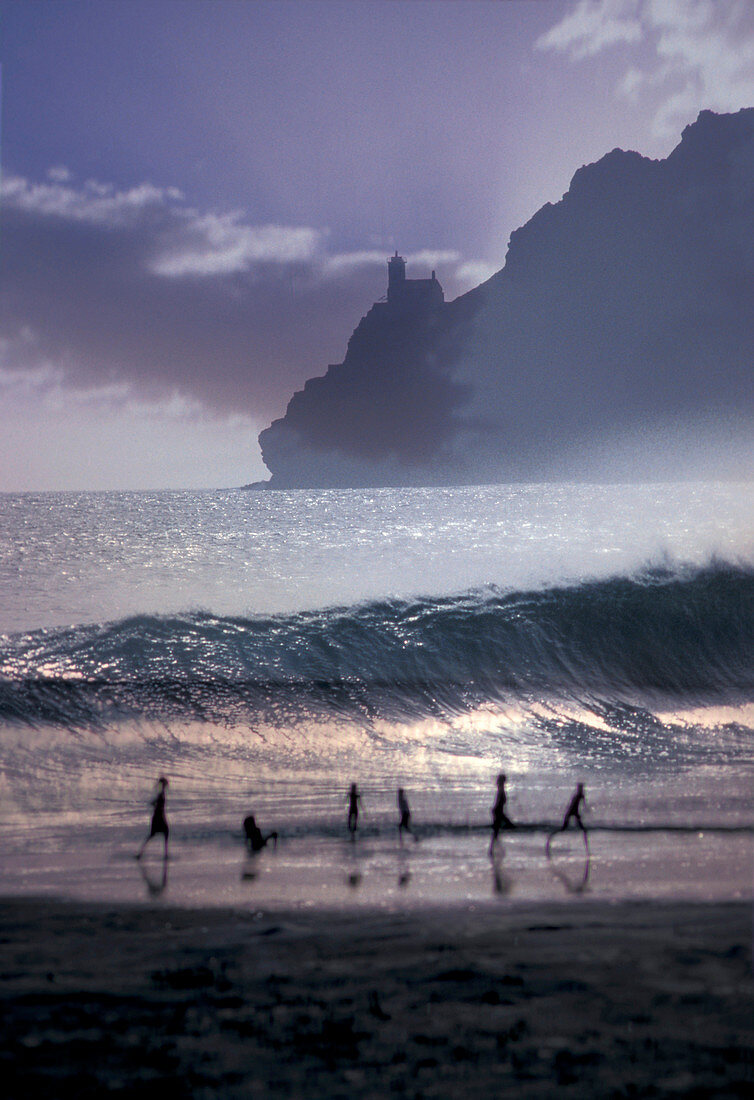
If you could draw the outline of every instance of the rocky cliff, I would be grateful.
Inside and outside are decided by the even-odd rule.
[[[484,285],[450,303],[432,301],[406,311],[378,302],[356,327],[343,360],[292,397],[285,415],[260,434],[263,458],[271,472],[270,487],[413,485],[575,478],[754,477],[754,393],[751,349],[754,344],[754,108],[729,115],[702,112],[666,160],[656,161],[617,149],[577,172],[561,202],[547,205],[511,237],[504,268]]]

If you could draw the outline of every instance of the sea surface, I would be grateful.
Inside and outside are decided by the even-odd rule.
[[[555,896],[752,898],[754,738],[754,486],[735,484],[577,486],[566,484],[459,488],[273,492],[68,493],[0,495],[0,820],[5,846],[0,892],[191,904],[322,905],[495,904]],[[139,864],[132,859],[148,828],[155,779],[167,775],[172,859],[164,865],[157,837]],[[543,849],[578,780],[586,786],[588,837],[572,830],[556,836],[549,860]],[[499,771],[508,775],[508,812],[518,826],[488,855],[490,808]],[[244,852],[240,823],[248,812],[279,838],[254,859]],[[397,838],[396,787],[408,792],[416,838]],[[359,783],[362,812],[355,841],[345,831],[349,783]]]

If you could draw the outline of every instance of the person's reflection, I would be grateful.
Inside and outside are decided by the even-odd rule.
[[[550,861],[548,865],[554,877],[562,883],[567,893],[574,894],[580,894],[586,891],[589,879],[591,858],[587,840],[585,835],[585,858],[582,873],[574,875],[564,867],[559,866],[554,862]]]
[[[258,876],[259,872],[256,857],[257,853],[248,851],[244,864],[241,869],[241,881],[246,882],[253,882]]]
[[[345,879],[346,883],[351,889],[355,889],[360,886],[362,879],[362,875],[359,863],[359,858],[357,852],[349,846],[348,868]]]
[[[411,880],[411,874],[408,856],[404,849],[400,848],[398,852],[398,887],[403,890],[408,886]]]
[[[492,872],[493,893],[498,896],[505,896],[511,892],[513,885],[513,879],[505,873],[503,865],[504,855],[504,849],[497,846],[489,853]]]
[[[159,897],[166,889],[168,882],[168,859],[165,855],[162,860],[162,870],[160,875],[158,876],[153,873],[153,864],[151,872],[143,861],[138,863],[149,897]]]

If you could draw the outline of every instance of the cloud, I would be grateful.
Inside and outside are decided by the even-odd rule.
[[[292,389],[344,355],[348,337],[360,317],[385,291],[388,248],[348,252],[334,249],[326,226],[257,224],[242,211],[197,210],[178,189],[145,183],[127,189],[94,179],[76,182],[68,169],[58,164],[40,181],[7,175],[2,183],[0,279],[0,385],[31,386],[39,393],[70,394],[71,401],[96,400],[163,402],[179,396],[218,416],[243,415],[262,423],[281,412]],[[415,275],[426,275],[436,265],[450,295],[467,287],[453,278],[464,259],[457,251],[424,249],[408,255]]]
[[[326,273],[337,276],[358,268],[377,267],[384,270],[387,257],[385,250],[371,249],[335,255],[328,258],[324,267]],[[455,274],[458,278],[458,271],[456,267],[462,259],[461,254],[456,250],[439,250],[423,249],[415,252],[409,252],[404,255],[408,268],[414,269],[435,269],[443,265],[452,270],[456,269]]]
[[[579,0],[572,11],[536,41],[538,49],[551,49],[567,53],[572,60],[579,60],[594,56],[606,48],[621,44],[640,42],[642,35],[642,27],[635,14],[637,5],[629,0]]]
[[[89,179],[80,187],[73,186],[71,173],[62,166],[48,170],[48,182],[39,185],[14,175],[5,179],[0,192],[3,202],[12,208],[42,217],[81,222],[112,229],[139,226],[150,214],[155,253],[148,266],[153,273],[168,277],[225,274],[248,270],[258,263],[291,263],[311,260],[316,256],[326,234],[310,227],[269,225],[255,226],[245,223],[243,211],[202,213],[184,205],[182,192],[175,188],[158,188],[148,183],[120,191],[111,184]]]
[[[166,207],[169,202],[180,194],[174,189],[157,188],[147,183],[125,190],[117,190],[110,184],[88,179],[80,189],[70,184],[71,176],[67,169],[53,168],[48,173],[49,183],[35,183],[18,176],[4,177],[0,191],[3,204],[11,208],[46,217],[106,226],[112,228],[134,223],[151,207],[158,210]]]
[[[754,5],[732,0],[580,0],[561,20],[537,40],[536,48],[564,53],[571,61],[579,62],[620,46],[633,55],[616,81],[616,94],[637,103],[642,96],[651,97],[654,111],[653,134],[662,140],[693,119],[700,109],[731,111],[754,104]]]
[[[73,487],[102,488],[134,488],[234,486],[262,476],[264,471],[254,442],[262,424],[248,414],[214,412],[204,403],[177,391],[150,398],[141,395],[138,387],[126,381],[78,385],[57,366],[43,361],[22,367],[7,367],[7,362],[19,362],[25,354],[32,362],[37,340],[27,329],[15,340],[0,339],[0,419],[2,447],[0,486],[3,491],[64,489]]]
[[[438,250],[424,249],[412,253],[408,253],[405,257],[408,266],[414,268],[421,267],[436,268],[444,264],[456,264],[460,262],[462,257],[458,251],[452,250]]]
[[[3,395],[4,400],[11,400],[32,395],[38,397],[49,393],[62,385],[64,377],[62,371],[48,364],[42,363],[30,369],[10,369],[0,366],[0,391]]]
[[[15,339],[0,339],[0,391],[5,402],[16,402],[33,399],[37,406],[70,414],[78,408],[106,410],[110,413],[124,412],[148,419],[194,421],[207,414],[206,406],[197,400],[177,392],[150,400],[140,398],[133,385],[125,380],[87,386],[72,386],[61,368],[49,362],[37,361],[34,366],[12,367],[4,365],[9,362],[19,362],[19,352],[27,352],[37,344],[34,336],[27,328]],[[246,418],[247,427],[252,422]]]
[[[357,269],[378,267],[382,268],[386,260],[385,250],[364,250],[334,255],[327,258],[324,268],[326,274],[332,276],[340,276],[345,273],[350,273]]]
[[[312,228],[269,225],[257,227],[244,224],[240,212],[223,215],[212,213],[201,215],[191,212],[184,215],[184,221],[163,237],[159,251],[149,267],[155,274],[170,277],[218,275],[249,271],[256,264],[287,264],[313,261],[322,247],[325,234]]]
[[[150,402],[104,389],[86,392],[40,387],[39,391],[25,395],[17,390],[2,390],[2,462],[0,480],[3,490],[43,491],[79,487],[91,489],[142,489],[237,486],[262,475],[263,469],[256,455],[255,438],[259,425],[250,418],[236,415],[208,415],[207,410],[187,407],[181,398]]]
[[[485,282],[495,274],[498,269],[498,266],[482,261],[468,261],[460,265],[456,270],[455,275],[459,282],[468,288],[471,288]]]
[[[65,183],[69,181],[73,178],[72,174],[66,166],[62,165],[58,165],[50,168],[47,173],[49,179],[57,183]]]

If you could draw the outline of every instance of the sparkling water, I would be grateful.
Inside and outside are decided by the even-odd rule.
[[[557,838],[568,862],[566,880],[539,873],[544,839],[558,821],[576,778],[585,781],[591,805],[590,891],[737,897],[751,893],[751,780],[754,756],[754,530],[751,486],[694,484],[650,486],[519,486],[351,491],[28,494],[0,496],[0,710],[2,819],[8,841],[4,889],[124,896],[144,886],[125,857],[139,845],[152,783],[161,772],[169,775],[173,851],[184,856],[170,872],[172,897],[234,901],[253,882],[262,895],[289,904],[336,890],[337,900],[544,895],[580,884],[584,855],[580,835]],[[227,862],[241,859],[240,821],[249,810],[280,835],[279,855],[236,875]],[[500,769],[509,775],[510,811],[521,830],[506,841],[504,866],[487,861],[489,809]],[[397,848],[396,786],[408,790],[420,844]],[[345,834],[345,793],[352,779],[360,782],[366,812],[355,848]]]

